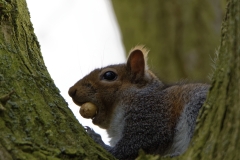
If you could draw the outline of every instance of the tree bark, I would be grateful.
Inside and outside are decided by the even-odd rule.
[[[114,159],[112,156],[97,145],[88,137],[83,128],[78,122],[55,86],[45,66],[40,50],[40,46],[34,33],[29,14],[25,0],[1,0],[0,3],[0,159],[4,160],[19,159],[17,160],[30,159],[49,159],[53,160],[62,159]]]
[[[189,159],[200,160],[207,160],[211,159],[218,160],[236,160],[240,159],[240,153],[239,155],[240,145],[239,131],[240,129],[240,94],[239,90],[240,86],[240,24],[239,20],[240,14],[240,0],[230,0],[227,6],[227,10],[225,18],[222,24],[221,44],[216,61],[216,69],[213,76],[212,85],[204,106],[199,116],[198,124],[191,145],[185,154],[181,156],[173,158],[171,159],[185,160]],[[149,158],[144,154],[140,159],[144,159]],[[162,160],[166,158],[158,158]]]
[[[222,25],[221,46],[219,52],[219,57],[216,63],[216,70],[214,74],[211,91],[210,92],[203,111],[200,117],[201,122],[197,131],[196,143],[199,142],[189,154],[195,157],[197,156],[203,159],[219,159],[223,160],[236,159],[240,159],[239,151],[240,149],[240,141],[239,137],[240,121],[239,123],[240,115],[240,94],[239,90],[240,86],[240,25],[239,21],[240,13],[240,1],[236,0],[230,0],[227,7],[227,11],[225,19]]]

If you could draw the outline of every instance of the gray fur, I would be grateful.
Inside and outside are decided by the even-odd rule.
[[[168,107],[170,107],[167,100],[171,95],[167,95],[167,92],[171,87],[161,90],[162,86],[156,82],[144,88],[134,91],[130,88],[122,97],[127,97],[122,101],[130,105],[118,105],[113,115],[111,124],[107,132],[112,139],[111,142],[111,147],[106,145],[97,139],[98,135],[89,134],[98,143],[119,159],[136,159],[139,149],[143,149],[146,153],[153,154],[159,154],[163,156],[169,155],[172,156],[177,156],[185,152],[190,142],[195,127],[195,123],[198,113],[198,112],[205,100],[209,85],[196,85],[186,96],[191,96],[190,101],[186,103],[180,117],[176,123],[176,127],[172,131],[168,126],[169,118]],[[128,96],[133,96],[130,103]]]
[[[187,149],[191,139],[192,138],[195,127],[195,122],[197,118],[199,110],[205,100],[209,85],[202,85],[199,87],[193,88],[191,92],[188,93],[191,95],[191,100],[186,104],[179,119],[175,129],[175,132],[173,144],[169,150],[167,155],[173,156],[177,156],[185,152]]]

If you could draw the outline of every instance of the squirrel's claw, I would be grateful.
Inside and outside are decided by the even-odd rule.
[[[89,126],[84,126],[85,131],[91,131],[93,129],[89,127],[87,127]]]
[[[93,129],[87,126],[84,126],[85,131],[86,131],[91,138],[96,142],[99,143],[103,143],[103,142],[100,135],[96,133]]]

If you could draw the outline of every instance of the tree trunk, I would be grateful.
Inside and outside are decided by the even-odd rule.
[[[192,150],[188,152],[189,156],[196,157],[200,157],[203,159],[214,159],[229,160],[240,159],[240,153],[239,155],[240,145],[239,133],[240,125],[240,94],[239,90],[240,86],[240,25],[239,21],[240,13],[240,0],[230,0],[227,7],[227,11],[225,19],[222,25],[222,33],[221,46],[219,52],[219,57],[216,63],[216,70],[214,74],[211,91],[210,92],[203,111],[200,117],[201,122],[198,129],[196,133],[197,135],[194,142],[197,144]]]
[[[54,160],[61,159],[114,159],[112,156],[97,145],[88,137],[83,128],[78,122],[59,93],[59,91],[54,84],[45,66],[40,50],[40,46],[34,33],[25,0],[1,0],[0,3],[0,160],[7,160],[16,159],[20,160],[25,159],[31,160],[36,159],[50,159]]]
[[[240,14],[240,0],[230,0],[227,7],[227,12],[224,20],[222,24],[221,44],[216,62],[216,69],[214,74],[211,88],[207,99],[199,117],[198,123],[192,142],[192,144],[189,148],[186,153],[179,157],[174,158],[172,159],[185,160],[189,159],[200,160],[208,160],[212,159],[217,160],[240,160],[239,150],[240,152],[240,120],[240,94],[239,90],[240,86],[240,24],[239,20]],[[143,155],[141,159],[145,159],[146,155]]]
[[[219,47],[220,31],[223,12],[219,0],[180,0],[147,0],[112,0],[113,5],[123,36],[123,41],[127,51],[137,44],[143,44],[150,49],[149,60],[150,68],[157,73],[162,80],[173,83],[180,80],[178,79],[187,79],[206,82],[210,73],[211,61],[210,57],[213,57],[215,50]]]

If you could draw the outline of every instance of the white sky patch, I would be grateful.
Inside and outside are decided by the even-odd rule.
[[[120,33],[110,0],[50,0],[27,0],[27,3],[29,10],[35,33],[41,46],[41,50],[45,63],[52,78],[59,89],[62,95],[68,103],[75,116],[83,126],[88,126],[93,128],[94,130],[102,135],[104,141],[107,143],[108,139],[105,131],[100,129],[92,124],[91,120],[86,120],[79,115],[79,107],[74,104],[68,94],[68,89],[85,75],[95,68],[103,67],[110,64],[116,64],[125,62],[125,57],[124,48],[121,39]]]

